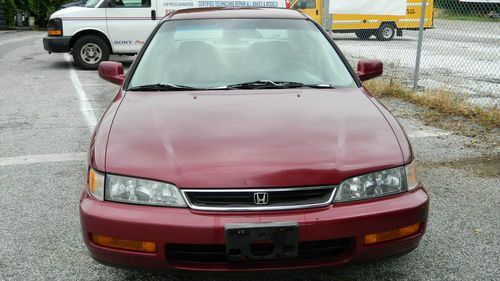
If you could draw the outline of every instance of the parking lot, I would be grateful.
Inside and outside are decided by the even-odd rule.
[[[150,273],[108,267],[99,264],[90,257],[82,241],[78,212],[79,197],[84,184],[85,157],[91,132],[97,120],[113,98],[118,87],[99,79],[96,71],[82,71],[74,69],[69,55],[57,54],[47,55],[42,46],[43,32],[1,32],[0,38],[0,280],[215,280],[223,279],[246,280],[488,280],[498,280],[500,275],[500,177],[500,154],[498,133],[486,142],[426,125],[416,117],[422,109],[396,100],[383,101],[400,120],[412,140],[419,167],[420,180],[427,186],[431,200],[428,231],[419,248],[405,256],[367,263],[325,270],[277,274],[237,275],[189,275]],[[112,57],[129,67],[132,59],[128,57]],[[344,41],[341,46],[347,47]]]

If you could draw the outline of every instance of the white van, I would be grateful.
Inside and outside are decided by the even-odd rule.
[[[63,53],[72,53],[75,65],[83,69],[97,69],[100,62],[109,59],[110,54],[129,55],[135,55],[139,51],[151,32],[162,19],[167,16],[170,11],[187,8],[200,7],[287,7],[289,4],[288,0],[156,0],[89,0],[84,7],[71,7],[57,11],[51,15],[47,28],[48,36],[43,39],[44,49],[50,53],[54,52]]]

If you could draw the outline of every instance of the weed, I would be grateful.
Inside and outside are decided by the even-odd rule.
[[[391,78],[390,80],[375,80],[365,83],[366,88],[376,97],[390,97],[399,98],[408,102],[430,109],[438,115],[447,115],[460,116],[472,120],[488,129],[500,128],[500,109],[496,107],[482,107],[473,105],[461,97],[448,91],[438,90],[433,90],[422,92],[416,92],[402,85]]]

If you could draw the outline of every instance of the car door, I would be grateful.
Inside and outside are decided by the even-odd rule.
[[[108,33],[111,41],[112,48],[115,53],[137,53],[140,49],[158,22],[156,18],[156,0],[106,0],[106,12]]]

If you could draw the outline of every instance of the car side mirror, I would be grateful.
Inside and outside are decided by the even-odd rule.
[[[377,60],[360,60],[358,63],[356,72],[358,76],[361,81],[365,81],[381,76],[383,73],[383,64],[381,61]]]
[[[118,85],[122,85],[124,83],[125,77],[124,73],[123,66],[121,63],[108,61],[104,61],[99,64],[98,71],[100,77],[105,80]]]

